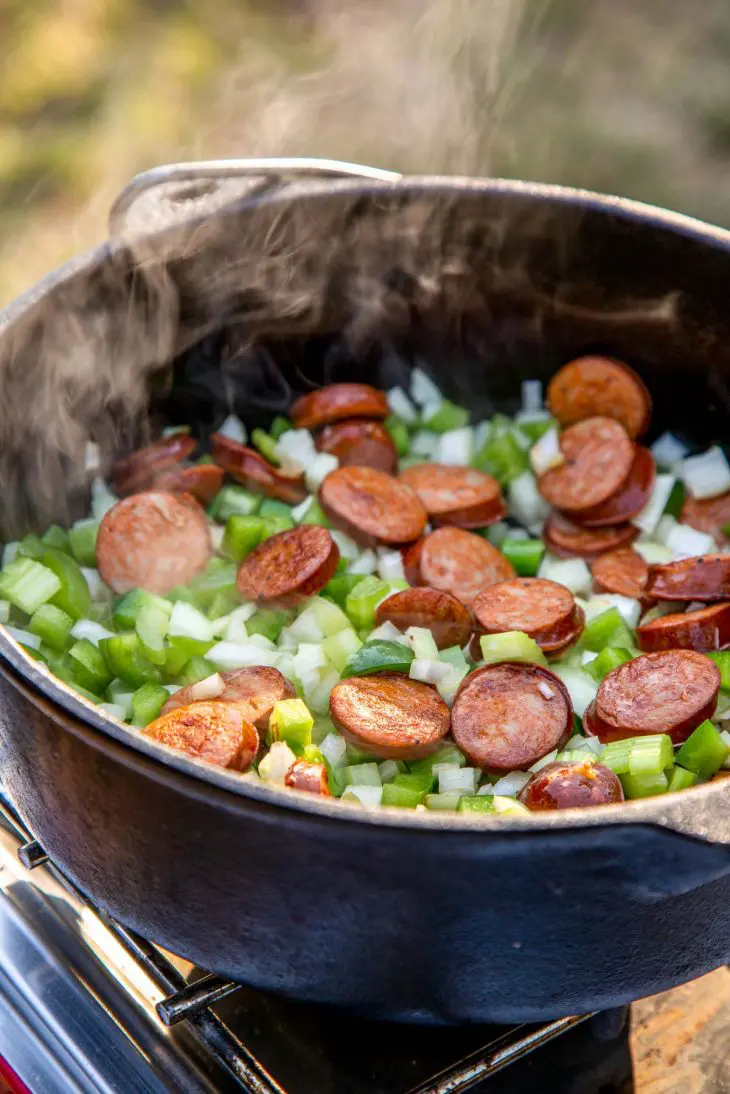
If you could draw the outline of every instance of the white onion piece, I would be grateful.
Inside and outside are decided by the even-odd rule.
[[[551,421],[552,417],[550,413],[543,409],[536,409],[534,410],[521,410],[515,415],[514,422],[519,426],[530,424],[536,424]]]
[[[617,608],[622,618],[631,628],[635,628],[641,615],[641,605],[638,600],[617,594],[603,594],[603,599],[613,606]]]
[[[642,620],[643,624],[649,623],[665,615],[683,611],[684,609],[684,604],[675,602],[665,601],[660,601],[654,605],[643,615]]]
[[[692,601],[687,604],[685,611],[689,612],[693,612],[699,610],[703,610],[707,606],[705,602],[699,601]]]
[[[534,763],[528,770],[529,772],[534,774],[550,763],[554,762],[557,756],[558,750],[555,749]]]
[[[222,677],[219,673],[215,673],[191,685],[190,691],[191,700],[195,701],[212,700],[223,694],[225,687],[225,683]]]
[[[436,685],[451,675],[453,667],[443,662],[416,658],[414,658],[409,669],[409,675],[411,679],[429,684]]]
[[[532,440],[515,425],[513,425],[510,430],[511,435],[521,450],[527,451],[531,448],[533,444]]]
[[[522,410],[526,412],[541,411],[543,406],[542,383],[538,380],[524,380],[521,384],[521,402]]]
[[[255,612],[255,606],[251,604],[247,604],[236,609],[229,614],[224,637],[228,642],[241,643],[247,642],[248,638],[248,634],[245,626],[246,622]],[[213,621],[215,625],[219,621]]]
[[[109,488],[102,478],[97,477],[92,480],[91,487],[91,506],[92,516],[97,520],[101,518],[120,500]]]
[[[347,749],[345,740],[341,735],[331,730],[319,744],[319,749],[332,768],[338,768],[346,765],[347,761]]]
[[[436,685],[439,694],[446,704],[451,708],[454,702],[461,683],[468,672],[467,666],[462,669],[449,664],[449,672]]]
[[[540,439],[530,449],[529,457],[532,468],[536,476],[540,476],[550,469],[560,466],[567,461],[560,447],[558,431],[555,427],[546,431]]]
[[[328,714],[329,710],[330,696],[332,689],[340,682],[340,674],[333,669],[323,674],[318,684],[312,688],[305,688],[305,697],[309,708],[313,714]]]
[[[97,568],[81,567],[81,570],[87,583],[93,601],[104,599],[110,595],[110,591],[101,578]]]
[[[182,690],[182,685],[166,684],[168,685],[162,685],[168,693],[170,695],[174,695],[177,691]],[[115,698],[117,702],[121,702],[121,698],[118,693]]]
[[[265,650],[276,650],[276,645],[272,640],[263,635],[255,634],[248,637],[247,642]]]
[[[381,805],[383,786],[377,786],[363,785],[353,786],[351,785],[346,787],[340,800],[344,802],[354,802],[364,807],[377,807]]]
[[[524,528],[517,526],[509,526],[506,537],[511,540],[529,539],[531,535],[530,531]]]
[[[687,558],[713,552],[715,548],[715,542],[713,536],[707,533],[701,532],[688,525],[677,524],[671,530],[665,541],[667,547],[674,552],[676,558]]]
[[[312,504],[313,500],[312,496],[308,496],[300,503],[292,508],[292,518],[298,523],[305,517]]]
[[[236,643],[224,641],[214,646],[206,653],[205,657],[220,670],[224,671],[253,666],[277,667],[278,653],[273,653],[249,642],[245,643]]]
[[[212,623],[205,615],[192,605],[182,601],[178,601],[173,605],[168,630],[168,635],[198,639],[202,641],[210,641],[214,636]]]
[[[602,596],[591,596],[587,601],[581,602],[579,606],[585,611],[586,623],[589,623],[592,619],[608,610],[611,606],[606,597]]]
[[[569,740],[562,751],[566,751],[583,750],[591,753],[596,756],[600,755],[603,749],[603,745],[597,737],[585,737],[576,735]]]
[[[390,581],[394,581],[405,580],[405,576],[402,555],[400,551],[383,548],[378,548],[377,553],[378,561],[377,568],[379,575],[383,580]]]
[[[494,792],[493,785],[488,783],[486,783],[477,790],[477,796],[493,795]]]
[[[315,493],[325,478],[333,471],[339,467],[339,459],[332,453],[322,452],[317,454],[305,469],[305,483],[307,488],[311,493]]]
[[[583,665],[588,664],[597,658],[598,653],[593,651],[585,650],[581,655],[581,664]]]
[[[551,665],[551,671],[558,675],[568,689],[575,713],[582,717],[587,707],[595,698],[598,687],[597,683],[577,668],[566,665],[562,665],[558,662]]]
[[[284,785],[286,775],[296,760],[296,756],[287,743],[282,741],[275,741],[271,746],[266,756],[261,760],[258,770],[260,778],[269,783],[276,785]]]
[[[562,559],[545,554],[538,570],[538,576],[562,584],[575,594],[589,594],[592,586],[591,572],[583,559]]]
[[[310,432],[305,429],[295,429],[286,431],[279,439],[276,446],[276,453],[283,471],[305,472],[318,457],[313,438]]]
[[[637,515],[631,519],[631,523],[645,533],[650,534],[654,533],[659,523],[676,480],[674,475],[668,474],[657,474],[652,491],[645,505]]]
[[[643,542],[640,540],[633,544],[633,548],[644,560],[649,565],[663,564],[672,561],[675,557],[673,552],[665,545],[657,542],[647,541]]]
[[[27,647],[35,650],[39,649],[41,642],[41,638],[26,630],[12,626],[6,624],[5,628],[8,634],[12,636],[15,641]]]
[[[713,446],[704,453],[696,456],[689,457],[684,460],[681,467],[681,475],[686,486],[694,498],[702,499],[715,497],[730,491],[730,465],[722,449],[718,446]]]
[[[218,428],[216,432],[235,442],[245,445],[247,442],[247,431],[242,421],[234,414],[229,414]]]
[[[411,398],[420,408],[430,404],[443,402],[443,395],[432,379],[428,376],[424,370],[419,367],[415,367],[411,372],[410,394]]]
[[[80,640],[84,639],[89,641],[94,645],[98,647],[100,640],[113,637],[113,633],[100,624],[92,620],[86,619],[80,619],[71,627],[70,635],[75,638]]]
[[[329,533],[337,546],[340,553],[341,557],[347,560],[354,560],[360,555],[360,549],[354,541],[344,533],[336,529],[332,529]]]
[[[487,537],[489,542],[494,546],[498,548],[500,547],[505,538],[512,537],[512,530],[508,524],[502,520],[492,525],[487,529]]]
[[[295,673],[301,679],[303,675],[322,669],[326,666],[326,658],[321,646],[313,643],[301,642],[297,651],[293,659]]]
[[[484,420],[473,426],[473,440],[475,452],[480,452],[492,432],[492,423],[488,420]]]
[[[511,797],[516,797],[517,794],[530,779],[530,774],[522,771],[513,771],[499,779],[493,786],[492,790],[495,795]]]
[[[418,414],[410,399],[402,387],[397,386],[387,391],[387,399],[390,411],[394,415],[400,418],[408,424],[412,425],[416,423],[418,419]]]
[[[399,642],[408,647],[408,641],[405,637],[392,622],[386,621],[377,627],[370,633],[369,640],[377,640]]]
[[[670,469],[674,469],[674,465],[685,458],[689,451],[689,447],[672,433],[664,432],[650,447],[651,453],[658,465]]]
[[[2,567],[4,568],[10,564],[15,558],[20,545],[18,541],[12,541],[5,544],[2,553]]]
[[[217,553],[221,550],[225,533],[225,526],[213,522],[209,522],[209,532],[213,551]]]
[[[469,426],[465,426],[447,431],[440,435],[439,443],[435,452],[435,459],[440,463],[452,466],[468,466],[471,462],[474,450],[473,429]]]
[[[350,563],[347,573],[361,575],[370,575],[374,573],[377,567],[377,559],[373,550],[368,548],[363,550],[357,559]]]
[[[730,748],[730,734],[727,730],[723,730],[720,735],[721,735],[723,741],[728,748]],[[722,765],[723,770],[730,770],[730,754],[728,756]]]
[[[540,494],[538,490],[535,478],[532,473],[526,470],[509,484],[508,491],[508,500],[511,515],[518,524],[529,527],[538,523],[542,524],[549,514],[550,508]]]
[[[84,448],[84,470],[88,473],[93,474],[99,471],[100,467],[100,448],[98,444],[91,441],[87,441]]]
[[[100,703],[97,708],[109,716],[115,718],[120,721],[125,721],[127,714],[125,707],[120,704],[114,703]]]
[[[469,795],[475,794],[479,776],[479,772],[475,768],[461,767],[455,764],[436,764],[433,771],[438,777],[438,783],[439,793],[445,793],[449,791],[463,791]]]
[[[440,439],[439,435],[433,432],[425,430],[419,430],[413,434],[411,441],[410,454],[414,456],[430,459],[434,457],[439,444]]]

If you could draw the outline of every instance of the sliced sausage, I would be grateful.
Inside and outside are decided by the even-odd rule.
[[[301,760],[297,760],[285,775],[285,786],[292,789],[327,797],[332,796],[329,786],[327,769],[324,764],[308,762]]]
[[[655,463],[650,451],[637,445],[635,451],[635,458],[628,476],[623,485],[616,493],[601,504],[574,514],[575,521],[589,528],[598,528],[608,525],[613,525],[630,520],[640,512],[646,504],[653,488],[655,479]]]
[[[517,795],[518,799],[532,811],[547,811],[569,808],[580,808],[618,803],[624,800],[623,788],[619,779],[611,769],[590,759],[567,763],[557,762],[546,765],[533,775]]]
[[[192,496],[204,506],[210,504],[222,487],[224,473],[222,468],[214,464],[201,464],[183,468],[177,468],[163,472],[154,478],[154,489],[166,491],[172,493],[186,493]]]
[[[553,512],[548,518],[543,529],[543,538],[552,553],[560,557],[580,557],[590,562],[602,554],[629,546],[638,536],[639,530],[629,523],[605,526],[598,528],[586,528],[575,524],[558,512]]]
[[[498,550],[482,537],[468,531],[456,528],[442,528],[430,533],[404,552],[404,569],[406,577],[410,584],[428,586],[451,593],[466,606],[470,606],[479,592],[487,586],[514,576],[515,572],[511,564]]]
[[[220,673],[223,683],[223,690],[216,697],[216,702],[236,702],[248,721],[254,724],[261,731],[267,730],[271,713],[276,702],[297,697],[293,683],[275,668],[266,666],[252,666]],[[195,685],[190,685],[180,689],[171,696],[162,708],[162,716],[182,706],[187,706],[195,702]]]
[[[209,701],[196,703],[186,707],[181,707],[161,716],[142,730],[142,734],[177,750],[210,764],[243,772],[250,767],[258,751],[259,739],[256,729],[246,718],[246,707],[230,702]]]
[[[578,637],[583,625],[583,614],[570,590],[558,583],[547,579],[519,577],[487,587],[477,596],[473,604],[474,619],[482,634],[495,634],[510,631],[521,631],[536,641],[546,653],[561,649]]]
[[[709,554],[649,567],[646,588],[647,595],[659,600],[678,601],[696,601],[709,602],[730,600],[730,555],[718,554]]]
[[[639,600],[644,596],[649,572],[649,567],[639,553],[630,548],[623,548],[600,556],[592,565],[592,573],[594,585],[597,591],[620,595]]]
[[[297,428],[315,429],[333,422],[351,418],[385,419],[390,413],[385,393],[367,384],[353,383],[337,383],[326,386],[299,398],[292,405],[289,413],[292,421]]]
[[[716,497],[704,499],[696,499],[686,493],[681,512],[681,522],[713,536],[718,546],[730,546],[730,539],[723,530],[730,525],[730,492]]]
[[[261,543],[240,565],[235,582],[242,599],[276,607],[292,607],[319,593],[335,574],[339,558],[339,551],[328,530],[318,525],[301,525],[273,536]]]
[[[164,595],[176,586],[186,584],[206,567],[212,552],[210,532],[204,511],[192,497],[184,494],[176,495],[160,491],[151,491],[132,495],[115,504],[101,519],[96,548],[98,569],[103,580],[117,593],[122,594],[136,587]]]
[[[417,495],[405,484],[381,471],[372,468],[351,466],[336,469],[325,478],[319,489],[319,499],[323,509],[334,526],[344,532],[363,547],[381,544],[403,545],[413,542],[423,533],[427,520],[427,515]]]
[[[569,363],[559,370],[551,380],[547,389],[547,403],[551,412],[564,427],[589,418],[599,416],[611,417],[620,422],[630,437],[635,439],[648,429],[652,406],[650,395],[642,381],[630,367],[612,358],[598,356],[584,356]]]
[[[348,678],[335,685],[330,696],[330,714],[335,725],[350,741],[368,753],[386,759],[413,760],[433,753],[449,731],[450,710],[433,687],[397,673],[380,673],[376,675]]]
[[[589,733],[606,742],[647,734],[668,734],[676,744],[684,741],[697,726],[714,713],[720,684],[720,672],[712,660],[691,650],[673,649],[637,657],[622,664],[605,676],[598,689],[596,697],[584,714],[584,726]]]
[[[675,649],[694,650],[703,653],[725,649],[730,643],[730,603],[722,603],[688,612],[667,614],[646,623],[640,623],[636,629],[637,641],[640,649],[646,652]]]
[[[498,663],[479,668],[466,677],[457,694],[452,711],[452,734],[457,744],[474,766],[497,772],[527,769],[538,760],[566,742],[572,729],[573,711],[569,693],[561,680],[546,668],[532,663]]]
[[[562,434],[559,444],[567,462],[545,472],[538,480],[538,487],[543,497],[556,508],[573,515],[573,520],[582,512],[593,509],[618,492],[627,480],[635,458],[635,446],[622,426],[612,418],[594,417],[573,425]]]
[[[117,495],[124,496],[143,491],[150,487],[159,473],[189,458],[196,447],[196,441],[189,433],[181,432],[161,438],[149,445],[132,453],[127,457],[114,463],[111,470],[111,480]]]
[[[436,463],[423,463],[401,471],[400,478],[417,493],[434,526],[451,525],[464,528],[481,528],[504,518],[508,510],[501,494],[499,483],[491,476],[468,467],[452,466]]]
[[[210,454],[217,464],[245,487],[290,504],[296,504],[308,496],[302,473],[293,475],[287,474],[270,464],[260,453],[229,438],[220,434],[212,434],[210,442]]]
[[[316,440],[318,450],[335,455],[339,461],[340,466],[361,466],[374,468],[392,475],[397,467],[398,455],[390,434],[380,422],[364,419],[352,419],[334,423],[324,427]]]
[[[422,627],[430,630],[439,649],[444,649],[454,646],[464,647],[469,640],[474,625],[469,611],[455,596],[448,592],[428,587],[406,589],[392,594],[377,606],[375,620],[377,626],[388,621],[404,632],[410,627]]]

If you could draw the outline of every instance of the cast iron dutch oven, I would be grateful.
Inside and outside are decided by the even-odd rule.
[[[166,423],[193,422],[203,438],[231,408],[255,425],[314,383],[359,378],[390,386],[418,359],[449,396],[480,415],[517,409],[521,379],[547,379],[561,363],[590,349],[608,352],[636,367],[654,395],[654,435],[668,428],[706,447],[727,437],[730,401],[730,233],[650,207],[592,193],[512,181],[458,178],[406,178],[352,167],[303,161],[261,161],[166,168],[136,181],[115,208],[111,240],[52,275],[0,315],[0,522],[7,537],[80,515],[89,501],[83,446],[90,437],[101,444],[104,464]],[[535,1020],[614,1006],[704,973],[730,958],[730,780],[640,803],[498,821],[390,810],[371,812],[255,785],[162,748],[107,720],[0,634],[0,774],[13,803],[55,862],[105,909],[142,934],[212,971],[292,997],[335,1004],[375,1017],[432,1022]]]

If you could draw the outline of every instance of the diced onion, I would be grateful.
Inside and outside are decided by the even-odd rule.
[[[715,543],[713,536],[707,533],[701,532],[688,525],[676,524],[670,531],[665,541],[666,545],[674,554],[678,558],[686,558],[700,555],[714,551]]]
[[[438,776],[439,793],[445,793],[451,791],[464,791],[471,796],[475,793],[478,781],[479,773],[475,768],[461,767],[456,764],[440,764],[434,765],[434,771]]]
[[[635,628],[641,615],[641,605],[638,600],[617,594],[604,594],[602,599],[606,601],[612,606],[616,607],[624,620],[630,628]]]
[[[651,445],[650,450],[652,455],[659,466],[674,470],[674,465],[681,461],[688,455],[689,447],[672,433],[665,432]]]
[[[378,560],[377,567],[379,575],[383,580],[390,581],[394,581],[405,580],[405,576],[402,555],[400,551],[382,548],[378,548],[377,553]]]
[[[182,690],[182,685],[166,684],[168,685],[162,685],[168,693],[170,695],[174,695],[177,691]],[[120,697],[118,694],[116,697],[116,701],[121,702]]]
[[[370,575],[374,573],[377,567],[377,559],[374,551],[368,548],[362,551],[358,558],[351,562],[348,568],[348,573],[359,575]]]
[[[16,642],[32,649],[39,649],[41,642],[40,637],[26,630],[7,625],[5,625],[6,632],[11,635]]]
[[[473,430],[469,425],[455,429],[449,430],[441,434],[435,457],[439,463],[454,466],[468,466],[472,460],[474,447],[473,442]]]
[[[515,797],[518,793],[530,779],[530,774],[522,771],[513,771],[499,779],[493,786],[493,793],[500,796]]]
[[[344,533],[336,529],[331,529],[330,534],[339,550],[341,557],[347,560],[354,560],[360,555],[360,549],[354,541]]]
[[[303,674],[324,668],[326,664],[326,658],[321,646],[311,643],[301,642],[293,659],[295,674],[301,678]]]
[[[562,559],[546,554],[543,559],[538,570],[538,576],[562,584],[575,594],[589,594],[592,586],[591,572],[583,559]]]
[[[555,749],[534,763],[528,770],[529,772],[534,774],[555,760],[559,751]]]
[[[222,546],[225,533],[225,526],[211,522],[210,521],[209,526],[210,539],[213,551],[217,553],[220,552]]]
[[[256,611],[255,605],[251,604],[246,604],[236,609],[228,615],[228,620],[225,632],[225,637],[228,642],[241,643],[248,641],[248,636],[245,623]]]
[[[127,711],[125,707],[120,704],[114,703],[102,703],[98,705],[98,709],[102,711],[109,716],[113,717],[120,721],[124,721],[127,715]]]
[[[675,482],[675,476],[670,474],[658,474],[655,479],[654,486],[647,502],[640,512],[630,520],[632,524],[646,534],[651,534],[655,532],[665,509]]]
[[[108,587],[103,581],[97,569],[85,567],[80,567],[86,581],[93,601],[105,598],[109,593]]]
[[[428,376],[424,370],[419,367],[415,367],[412,371],[411,375],[410,394],[412,399],[420,408],[430,403],[441,403],[443,400],[443,395],[432,379]]]
[[[100,520],[119,500],[117,496],[111,492],[104,480],[98,477],[92,480],[91,487],[91,509],[93,517]]]
[[[436,685],[450,675],[452,671],[452,667],[444,662],[415,658],[410,664],[409,674],[410,678],[414,680],[429,684]]]
[[[585,650],[581,655],[581,664],[583,665],[588,664],[597,658],[598,653],[593,651]]]
[[[308,496],[300,503],[292,508],[292,517],[298,524],[302,518],[306,515],[312,504],[313,500],[312,496]]]
[[[727,730],[723,730],[720,735],[723,741],[728,748],[730,748],[730,734]],[[725,770],[730,770],[730,756],[729,754],[721,767]]]
[[[113,633],[100,624],[92,620],[86,619],[80,619],[71,627],[70,635],[75,638],[80,640],[84,639],[89,641],[93,644],[98,647],[100,640],[113,637]]]
[[[219,673],[215,673],[191,685],[190,696],[193,701],[199,701],[215,699],[223,693],[225,689],[225,682]]]
[[[287,743],[283,741],[275,741],[271,746],[268,753],[261,761],[258,768],[259,775],[264,781],[277,785],[284,785],[286,775],[296,760],[296,756]]]
[[[318,489],[322,482],[330,473],[338,468],[339,464],[339,460],[334,454],[323,452],[316,455],[305,469],[305,483],[310,492],[315,493]]]
[[[401,644],[408,645],[408,641],[405,637],[392,622],[387,621],[382,624],[373,630],[369,636],[369,640],[378,640],[400,642]]]
[[[221,671],[259,665],[270,667],[277,667],[277,661],[279,654],[270,652],[250,643],[236,643],[224,641],[212,647],[204,656]]]
[[[416,423],[418,419],[418,414],[410,399],[402,387],[397,386],[387,391],[387,400],[391,413],[411,425]]]
[[[15,558],[20,545],[18,541],[12,541],[5,544],[2,553],[2,567],[4,568],[10,564]]]
[[[333,769],[345,766],[347,762],[347,747],[344,738],[338,733],[332,731],[323,738],[318,747],[320,751]]]
[[[347,802],[356,802],[360,805],[366,807],[376,807],[380,806],[384,787],[380,786],[361,785],[353,786],[351,785],[346,787],[340,800]]]
[[[426,430],[418,430],[413,436],[411,441],[410,452],[413,456],[424,457],[428,459],[434,458],[440,442],[440,435]]]
[[[540,411],[543,405],[542,384],[540,380],[526,380],[521,382],[521,402],[522,410],[526,412]]]
[[[414,654],[417,659],[426,659],[434,661],[438,661],[439,657],[439,652],[430,629],[422,627],[411,626],[407,628],[405,635]]]
[[[333,688],[339,683],[340,679],[339,673],[335,670],[330,670],[322,675],[321,679],[317,685],[312,689],[305,689],[305,697],[307,701],[307,705],[314,714],[327,714],[329,710],[330,695]]]
[[[251,644],[265,650],[275,650],[276,648],[275,643],[270,639],[263,635],[255,634],[248,637],[248,642]]]
[[[730,491],[730,465],[722,449],[717,445],[712,447],[702,454],[686,458],[683,462],[681,468],[681,475],[686,486],[694,498],[702,499],[715,497]]]
[[[198,639],[202,641],[210,641],[214,637],[212,624],[203,613],[193,606],[183,601],[178,601],[173,604],[168,630],[169,635]]]
[[[540,439],[530,449],[529,457],[532,468],[536,476],[540,476],[550,469],[560,466],[567,461],[560,447],[558,431],[555,427],[546,431]]]
[[[558,662],[551,665],[551,669],[563,681],[569,692],[575,713],[582,717],[586,709],[595,698],[598,687],[597,683],[576,667],[562,665]]]
[[[286,431],[279,439],[276,446],[276,454],[284,471],[306,471],[318,457],[312,435],[307,429],[295,429]]]
[[[510,430],[512,436],[519,448],[525,451],[530,450],[533,444],[531,439],[515,425]]]
[[[634,550],[641,556],[648,565],[653,565],[662,564],[674,560],[674,554],[666,545],[656,542],[638,540],[633,546]]]
[[[508,497],[511,516],[521,525],[529,527],[538,523],[542,524],[549,514],[550,508],[538,491],[535,478],[530,471],[526,470],[510,483],[508,489]]]
[[[494,792],[492,784],[486,783],[477,790],[477,796],[493,795]]]
[[[533,410],[520,410],[515,416],[514,420],[515,424],[519,426],[531,424],[536,424],[546,422],[552,420],[550,413],[542,409],[537,409]]]
[[[462,669],[452,665],[448,665],[449,671],[436,685],[439,694],[446,704],[451,708],[454,702],[461,683],[468,672],[468,668],[466,666]]]
[[[217,430],[218,433],[234,441],[244,445],[247,443],[247,431],[242,421],[234,414],[229,414],[224,420]]]
[[[646,624],[665,615],[674,613],[682,609],[682,605],[675,602],[665,601],[660,601],[651,607],[642,617],[642,623]]]
[[[586,737],[578,735],[574,735],[567,743],[562,751],[566,751],[583,750],[591,753],[595,756],[599,756],[602,752],[603,746],[601,742],[598,738],[590,736]]]
[[[95,473],[99,471],[100,467],[100,448],[98,444],[91,441],[87,441],[84,450],[84,470],[88,473]]]
[[[492,432],[492,423],[488,420],[484,420],[473,426],[473,440],[475,452],[480,452]]]

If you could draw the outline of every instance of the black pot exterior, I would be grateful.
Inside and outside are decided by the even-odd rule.
[[[613,1007],[708,971],[730,959],[730,825],[726,787],[716,784],[659,801],[496,825],[429,816],[384,816],[261,790],[147,744],[71,695],[0,633],[0,775],[19,812],[54,860],[106,910],[156,942],[212,971],[294,997],[344,1006],[372,1017],[431,1022],[534,1020]],[[523,250],[530,239],[535,275],[515,282],[508,243],[490,244],[493,309],[486,312],[473,284],[463,287],[458,321],[445,334],[433,318],[449,301],[411,299],[408,323],[393,320],[392,342],[428,357],[451,394],[481,409],[513,405],[521,377],[548,376],[561,358],[596,345],[635,363],[657,394],[660,428],[684,425],[710,443],[726,431],[730,353],[725,306],[730,279],[730,238],[649,210],[619,209],[609,200],[504,191],[507,184],[480,183],[462,187],[468,224],[480,209],[492,229],[508,206]],[[361,218],[405,200],[381,190],[361,199],[345,201]],[[175,279],[182,301],[196,278],[179,262]],[[560,250],[566,226],[581,244],[570,261]],[[473,270],[482,244],[468,237]],[[455,330],[471,356],[455,353]],[[225,231],[220,240],[219,262],[233,233]],[[28,521],[38,516],[27,498]]]

